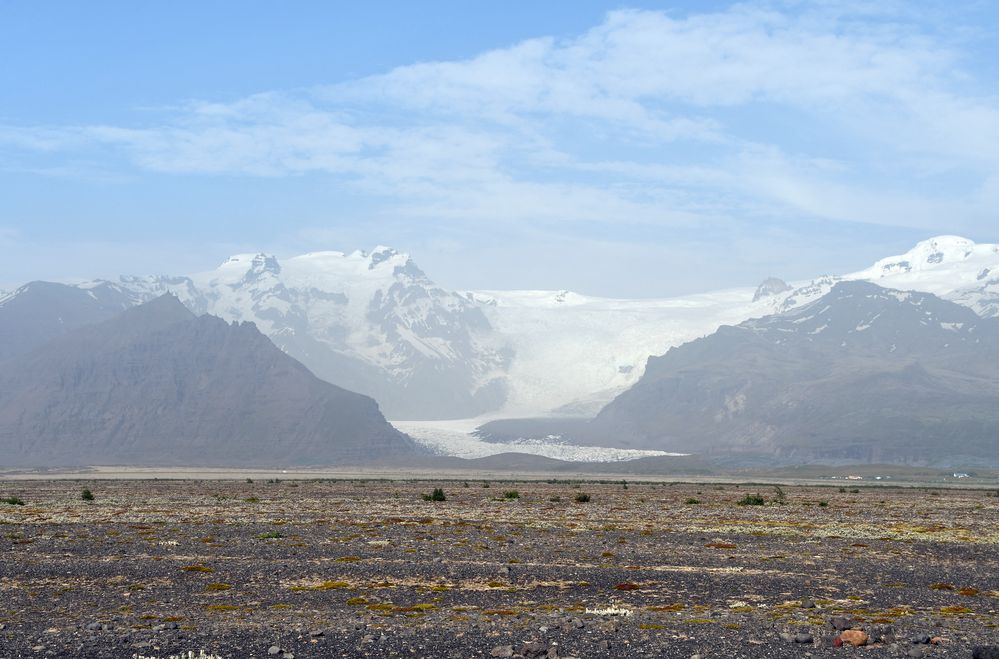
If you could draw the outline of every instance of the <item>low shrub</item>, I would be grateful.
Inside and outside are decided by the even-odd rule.
[[[257,539],[265,540],[266,539],[279,539],[285,537],[278,531],[270,531],[257,535]]]
[[[426,501],[441,502],[446,501],[446,496],[442,488],[435,488],[432,493],[428,495],[426,494],[422,495],[423,500]]]
[[[747,494],[745,497],[737,502],[737,505],[746,506],[760,506],[765,505],[765,499],[758,494],[752,495]]]

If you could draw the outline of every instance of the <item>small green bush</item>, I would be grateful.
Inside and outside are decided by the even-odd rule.
[[[26,504],[23,500],[16,496],[11,496],[6,498],[0,499],[0,503],[1,502],[12,505],[20,505],[22,506]]]
[[[557,496],[551,496],[549,499],[550,502],[557,503],[561,501],[561,497],[556,495]]]
[[[504,498],[510,500],[515,500],[520,498],[519,492],[515,490],[511,490],[509,491],[505,491],[503,495]]]
[[[81,499],[85,501],[94,501],[95,497],[91,490],[84,488],[81,493]]]
[[[821,507],[827,507],[828,505],[828,501],[822,500],[818,502],[818,506]]]
[[[590,502],[591,498],[589,494],[581,493],[574,498],[577,503],[586,503]]]
[[[746,506],[760,506],[765,505],[765,499],[758,494],[752,495],[747,494],[745,497],[737,502],[737,505]]]
[[[691,497],[691,498],[686,499],[685,504],[690,505],[697,505],[703,503],[699,499]]]
[[[422,495],[424,501],[442,502],[447,500],[444,491],[440,488],[435,488],[432,493],[428,495],[426,494]]]

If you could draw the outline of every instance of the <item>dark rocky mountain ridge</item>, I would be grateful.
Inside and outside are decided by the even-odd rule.
[[[373,400],[322,381],[280,350],[251,323],[228,323],[211,315],[196,317],[172,295],[164,295],[103,322],[79,328],[4,363],[0,380],[0,465],[31,466],[106,464],[179,465],[334,465],[400,461],[423,453],[410,439],[387,423]]]

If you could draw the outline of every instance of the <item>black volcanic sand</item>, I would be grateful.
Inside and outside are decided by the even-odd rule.
[[[982,491],[869,488],[786,487],[782,504],[773,486],[665,484],[460,483],[288,481],[268,483],[197,481],[0,482],[0,498],[19,496],[26,505],[0,504],[0,657],[164,657],[202,650],[220,657],[462,657],[495,656],[657,657],[972,656],[972,647],[999,642],[999,500]],[[872,645],[862,648],[832,646],[838,624],[866,631]],[[743,497],[757,492],[767,500],[764,506],[736,505]],[[447,492],[444,503],[422,500],[438,484]],[[93,490],[95,501],[80,500],[83,487]]]

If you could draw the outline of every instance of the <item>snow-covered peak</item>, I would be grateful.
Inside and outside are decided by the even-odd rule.
[[[356,250],[348,254],[336,251],[327,251],[313,252],[294,257],[286,261],[286,267],[293,277],[329,282],[346,280],[351,281],[379,279],[383,281],[393,278],[402,271],[411,270],[422,276],[422,272],[414,265],[409,255],[385,246],[378,246],[373,251]]]
[[[878,261],[871,267],[848,278],[857,279],[877,279],[899,275],[937,269],[942,266],[951,266],[974,258],[995,255],[992,245],[979,245],[968,239],[957,236],[940,236],[919,242],[916,246],[904,254],[885,258]]]
[[[214,271],[204,274],[202,279],[213,279],[223,283],[234,284],[238,282],[250,282],[258,280],[269,275],[278,275],[281,271],[281,266],[275,256],[263,253],[246,253],[233,255],[228,258]]]

